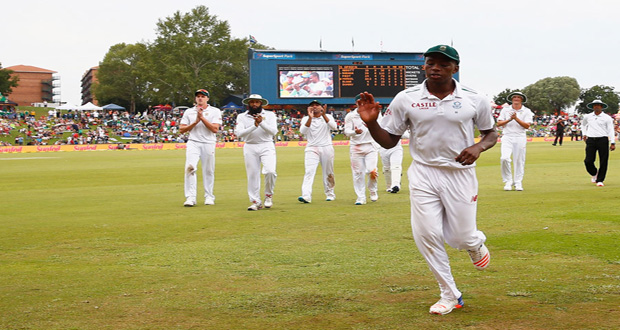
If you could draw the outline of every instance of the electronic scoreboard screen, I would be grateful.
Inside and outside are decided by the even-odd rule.
[[[424,73],[421,65],[343,65],[338,67],[338,97],[354,97],[358,94],[365,91],[371,93],[376,97],[394,97],[398,92],[421,83],[424,79]]]
[[[350,107],[354,102],[355,96],[366,91],[373,94],[376,100],[387,105],[399,92],[422,83],[426,77],[423,70],[424,56],[422,52],[414,53],[390,52],[342,52],[270,50],[260,50],[249,48],[248,52],[249,68],[249,93],[258,94],[267,99],[271,105],[294,106],[307,104],[309,100],[318,99],[336,107]],[[459,79],[457,72],[453,78]]]

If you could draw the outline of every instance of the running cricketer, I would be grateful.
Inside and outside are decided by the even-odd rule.
[[[439,301],[430,307],[430,314],[446,314],[464,305],[462,294],[455,284],[444,242],[455,248],[467,250],[476,269],[483,270],[489,265],[490,257],[489,251],[484,244],[486,239],[485,234],[477,229],[476,220],[478,184],[474,165],[481,153],[496,144],[498,135],[495,130],[489,100],[464,86],[452,78],[459,70],[460,57],[457,51],[450,46],[439,45],[429,49],[425,54],[425,72],[426,78],[422,84],[407,89],[397,94],[385,113],[385,119],[379,124],[378,119],[381,107],[371,94],[364,92],[358,103],[358,111],[375,140],[385,148],[392,148],[408,129],[411,133],[409,148],[413,161],[408,171],[411,207],[411,219],[413,235],[417,246],[438,282],[441,293]],[[474,129],[476,125],[482,137],[479,143],[474,142]]]
[[[235,134],[245,142],[243,150],[247,179],[247,188],[250,201],[252,204],[248,207],[248,211],[256,211],[263,208],[271,208],[273,205],[273,196],[277,174],[276,171],[276,154],[274,137],[277,133],[278,128],[276,115],[271,111],[267,111],[262,108],[268,104],[268,101],[258,94],[252,94],[241,102],[249,107],[247,111],[238,115],[235,130]],[[265,198],[263,203],[260,195],[261,177],[261,164],[265,180],[264,194]]]
[[[195,107],[186,110],[184,113],[180,122],[179,130],[181,134],[189,132],[189,137],[186,146],[186,158],[185,167],[184,190],[186,200],[183,205],[186,207],[192,207],[196,205],[197,185],[197,179],[196,174],[198,162],[202,161],[202,172],[204,189],[205,205],[213,205],[215,201],[215,197],[213,192],[215,163],[215,153],[216,135],[222,123],[221,111],[217,108],[209,105],[209,92],[204,89],[200,89],[195,92]]]
[[[310,203],[312,199],[312,188],[316,171],[319,164],[321,164],[322,170],[324,192],[326,196],[326,201],[333,201],[336,197],[334,191],[335,184],[334,169],[334,160],[335,154],[332,139],[331,131],[337,129],[336,123],[332,115],[326,113],[327,106],[318,100],[314,100],[309,103],[308,110],[308,115],[303,117],[300,124],[300,133],[306,136],[307,142],[304,161],[305,167],[305,172],[302,187],[302,194],[297,200],[304,203]]]

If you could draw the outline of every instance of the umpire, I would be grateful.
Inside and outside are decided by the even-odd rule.
[[[592,176],[591,181],[599,187],[603,187],[608,165],[609,151],[615,150],[615,136],[613,118],[602,111],[609,106],[600,100],[595,100],[586,106],[594,111],[584,116],[582,123],[583,140],[586,144],[584,164],[588,173]],[[595,165],[596,153],[599,155],[599,166],[598,171]]]

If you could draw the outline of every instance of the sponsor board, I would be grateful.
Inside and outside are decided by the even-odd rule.
[[[0,154],[5,153],[22,153],[45,152],[78,151],[125,150],[186,150],[186,143],[155,143],[153,144],[103,144],[81,145],[66,145],[12,146],[4,146],[0,147]],[[228,149],[243,148],[245,142],[219,142],[215,144],[217,149]],[[308,141],[280,141],[275,143],[275,147],[305,147]],[[534,138],[528,137],[527,142],[546,142],[553,141],[555,137],[538,137]],[[349,146],[349,140],[340,140],[332,142],[334,146]],[[409,140],[403,139],[400,143],[405,146],[409,145]],[[501,142],[500,138],[497,142]]]

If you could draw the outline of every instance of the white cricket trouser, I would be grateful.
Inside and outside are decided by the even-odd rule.
[[[215,197],[213,193],[215,164],[215,143],[202,143],[189,140],[186,145],[185,179],[184,180],[184,191],[186,199],[191,198],[195,201],[197,194],[197,177],[196,175],[198,163],[200,160],[202,164],[202,174],[204,189],[205,190],[204,197],[215,200]]]
[[[249,198],[252,203],[263,204],[260,193],[261,179],[261,163],[262,165],[262,173],[265,177],[265,182],[264,191],[266,197],[272,197],[274,190],[277,175],[276,172],[276,154],[275,145],[272,141],[265,143],[251,144],[245,143],[243,150],[247,177],[248,193]]]
[[[526,155],[526,144],[527,140],[526,136],[521,136],[517,137],[513,136],[502,136],[501,141],[501,167],[502,179],[504,183],[521,184],[524,176],[524,171]],[[514,179],[513,176],[511,166],[511,155],[514,162]]]
[[[399,145],[389,149],[380,148],[380,155],[382,160],[383,168],[383,173],[385,178],[387,190],[395,186],[399,188],[401,187],[402,166],[403,156],[403,150],[399,140]]]
[[[377,172],[378,153],[374,145],[370,143],[363,143],[365,144],[351,145],[350,148],[350,156],[353,179],[354,189],[358,199],[366,200],[366,177],[367,181],[368,190],[372,193],[377,193],[377,179],[370,176],[371,171]]]
[[[475,168],[458,169],[434,167],[418,164],[414,162],[408,171],[411,207],[411,221],[413,234],[417,247],[425,259],[438,282],[441,292],[441,297],[447,299],[458,299],[462,294],[457,288],[451,270],[447,253],[445,248],[444,241],[454,248],[467,250],[477,248],[487,240],[483,232],[477,230],[476,221],[478,185]]]
[[[302,187],[302,197],[307,201],[311,201],[312,195],[312,188],[316,171],[320,162],[322,169],[323,184],[325,196],[335,198],[334,187],[335,187],[334,166],[334,160],[335,154],[333,146],[329,145],[330,146],[314,147],[306,147],[305,152],[305,172]]]

